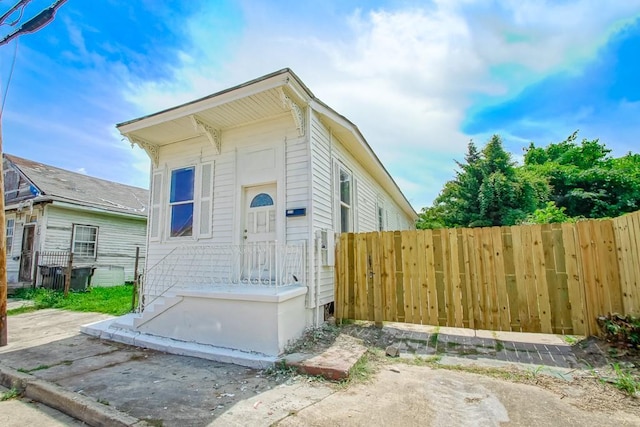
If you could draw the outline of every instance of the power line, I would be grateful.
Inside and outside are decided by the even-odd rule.
[[[5,88],[3,92],[2,99],[0,106],[0,119],[4,112],[4,108],[10,83],[11,81],[15,66],[19,41],[15,41],[14,50],[11,64],[9,74]]]
[[[53,4],[22,24],[19,28],[5,36],[0,42],[0,46],[5,44],[21,34],[28,33],[32,33],[37,31],[52,21],[58,8],[68,0],[56,0]],[[6,14],[2,16],[6,21]]]
[[[17,3],[1,16],[0,17],[0,25],[5,25],[5,21],[19,8],[21,8],[20,15],[16,20],[8,25],[13,26],[17,24],[22,17],[25,6],[32,0],[21,0]]]

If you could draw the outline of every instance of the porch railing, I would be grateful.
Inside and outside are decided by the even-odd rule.
[[[272,242],[249,243],[242,245],[184,245],[175,248],[154,265],[148,268],[142,276],[140,291],[140,310],[173,288],[206,289],[219,285],[235,285],[278,288],[302,283],[305,270],[305,242],[290,244],[280,244],[276,241]]]

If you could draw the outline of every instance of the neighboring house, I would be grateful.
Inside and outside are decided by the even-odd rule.
[[[319,325],[334,298],[334,233],[413,229],[416,214],[355,125],[316,98],[292,71],[284,69],[252,81],[164,111],[117,125],[120,133],[147,152],[152,162],[150,218],[148,233],[147,267],[143,283],[142,312],[127,326],[137,333],[273,356],[281,353],[289,341],[298,338],[308,326]]]
[[[61,169],[4,153],[3,166],[5,201],[7,264],[8,283],[42,284],[36,257],[47,251],[73,251],[73,267],[90,267],[93,272],[91,286],[112,286],[133,280],[136,247],[140,247],[141,258],[145,255],[148,190],[116,183]],[[47,260],[42,256],[38,264],[42,265]]]

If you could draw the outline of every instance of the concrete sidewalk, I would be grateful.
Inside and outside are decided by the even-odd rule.
[[[278,370],[266,371],[197,358],[168,354],[97,339],[78,333],[80,326],[110,317],[105,315],[54,310],[40,310],[9,317],[9,345],[0,349],[0,383],[8,387],[16,383],[32,398],[59,409],[92,425],[162,425],[166,426],[245,425],[296,425],[295,414],[301,414],[297,421],[317,425],[328,416],[319,412],[329,401],[338,402],[353,393],[332,384]],[[577,363],[570,353],[571,348],[560,336],[509,334],[386,323],[382,329],[373,327],[344,327],[337,331],[356,336],[337,340],[338,349],[350,348],[365,351],[362,345],[397,346],[401,357],[438,356],[439,363],[454,364],[474,363],[483,366],[518,364],[569,370]],[[359,386],[354,389],[363,396],[352,399],[354,405],[370,401],[373,406],[334,413],[346,418],[328,418],[337,425],[366,425],[349,418],[356,413],[380,420],[389,418],[381,410],[391,407],[375,405],[381,399],[402,406],[405,382],[417,387],[415,370],[400,366],[392,371],[393,387],[388,391],[387,374],[377,376],[371,387]],[[522,385],[514,386],[492,379],[480,379],[472,374],[457,373],[461,380],[450,385],[446,392],[457,396],[473,384],[479,396],[492,394],[493,403],[503,408],[489,416],[495,421],[504,422],[507,413],[514,411],[511,420],[519,410],[518,403],[506,400],[511,390],[521,390]],[[428,388],[420,391],[423,400],[413,402],[426,414],[436,414],[442,410]],[[447,383],[452,371],[422,368],[425,382],[436,384]],[[339,352],[311,355],[307,360],[322,360],[324,364],[347,360],[349,355]],[[541,403],[535,418],[525,418],[534,421],[545,417],[546,404]],[[552,399],[547,392],[533,389],[517,393],[540,393],[547,400]],[[568,409],[566,413],[581,420],[590,418]],[[603,425],[614,425],[601,416]],[[400,420],[414,413],[398,414]],[[347,364],[352,366],[358,357],[354,356]],[[468,402],[477,402],[475,393]],[[564,399],[557,407],[569,404]],[[447,411],[459,411],[456,406]]]

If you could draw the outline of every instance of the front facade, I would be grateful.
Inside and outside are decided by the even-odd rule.
[[[133,281],[136,246],[143,260],[145,252],[148,191],[79,174],[11,155],[4,154],[3,163],[5,204],[7,263],[7,278],[12,287],[42,285],[49,267],[66,267],[67,258],[62,254],[73,253],[73,268],[87,268],[91,273],[91,285],[96,286],[111,286]]]
[[[306,327],[322,323],[326,306],[333,301],[333,244],[336,233],[403,229],[412,228],[417,215],[354,125],[318,100],[290,70],[286,69],[199,100],[117,126],[121,133],[148,153],[152,161],[151,194],[147,259],[140,313],[132,328],[141,333],[269,355],[280,354],[288,342],[300,336]]]

